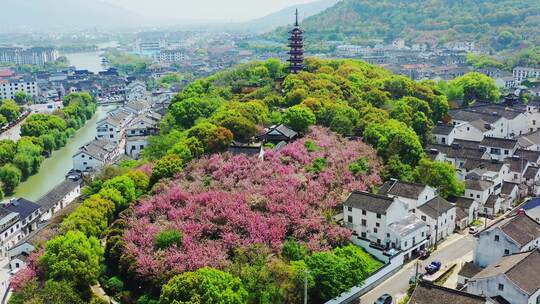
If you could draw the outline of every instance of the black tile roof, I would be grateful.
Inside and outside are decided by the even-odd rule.
[[[484,138],[480,144],[480,146],[493,147],[505,149],[513,149],[517,144],[517,139],[509,139],[490,137],[484,137]]]
[[[399,181],[388,181],[383,184],[379,190],[378,194],[384,195],[388,194],[407,198],[414,199],[418,199],[421,193],[426,187],[426,185],[415,183],[411,183]]]
[[[432,218],[437,218],[439,213],[439,215],[445,213],[455,207],[450,203],[444,199],[438,196],[420,206],[417,208],[425,214]]]
[[[450,124],[437,124],[432,130],[432,134],[447,135],[449,135],[452,131],[454,128],[454,126]]]
[[[390,206],[393,202],[393,198],[381,195],[373,194],[366,192],[355,192],[350,195],[344,203],[345,206],[349,206],[355,208],[372,212],[382,214],[386,214],[386,211]]]
[[[458,144],[454,144],[450,146],[447,145],[431,144],[426,146],[430,150],[436,150],[446,155],[446,157],[451,158],[465,159],[470,158],[480,158],[484,155],[485,151],[480,149],[479,147],[473,148],[465,147]]]
[[[11,200],[4,208],[12,212],[15,212],[19,214],[21,219],[25,219],[26,218],[36,211],[40,209],[40,205],[23,198],[19,198],[17,199]]]
[[[412,294],[408,304],[435,304],[433,303],[441,304],[485,304],[486,301],[484,297],[474,295],[452,289],[434,285],[423,281],[420,281]]]
[[[540,158],[540,151],[535,151],[520,149],[519,149],[515,151],[514,155],[526,160],[530,162],[537,163]]]
[[[76,181],[71,179],[66,179],[38,200],[37,202],[41,207],[45,209],[49,209],[53,207],[57,203],[61,200],[69,193],[73,190],[80,185],[80,181]]]

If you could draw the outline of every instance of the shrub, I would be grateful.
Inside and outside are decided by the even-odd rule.
[[[160,250],[166,249],[172,246],[182,247],[183,236],[182,233],[176,230],[170,229],[160,231],[155,237],[154,242],[154,247],[157,249],[162,249]]]

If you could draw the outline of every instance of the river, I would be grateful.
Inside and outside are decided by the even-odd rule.
[[[66,56],[70,64],[74,66],[80,70],[88,70],[94,73],[97,73],[104,70],[101,57],[105,49],[110,48],[116,48],[120,45],[115,41],[107,43],[102,43],[97,45],[98,49],[97,51],[88,52],[72,53],[62,53],[61,56]]]
[[[69,139],[67,145],[60,149],[52,153],[51,157],[47,158],[42,164],[38,173],[30,177],[24,182],[17,187],[14,197],[21,197],[35,201],[47,193],[64,180],[66,174],[73,168],[72,157],[78,150],[82,146],[92,140],[96,137],[96,125],[98,121],[106,117],[107,113],[117,106],[100,106],[93,117],[83,127],[77,131],[73,137]]]

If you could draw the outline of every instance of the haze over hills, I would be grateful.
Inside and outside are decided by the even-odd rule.
[[[306,19],[302,26],[310,33],[307,39],[340,40],[345,40],[353,43],[373,39],[382,39],[389,41],[398,38],[402,38],[412,42],[428,43],[434,45],[452,41],[474,41],[497,50],[536,45],[540,44],[540,6],[538,0],[410,0],[406,1],[398,0],[343,0],[332,7],[316,15]],[[286,37],[285,28],[281,28],[271,36],[275,39],[282,40]]]
[[[315,2],[291,6],[261,18],[256,19],[245,23],[240,24],[244,29],[248,29],[254,32],[268,32],[280,26],[284,26],[293,23],[294,19],[295,10],[299,9],[299,18],[301,22],[304,19],[320,13],[336,4],[340,0],[320,0]]]
[[[2,0],[2,8],[0,11],[0,20],[2,20],[2,26],[0,30],[4,32],[15,31],[48,31],[61,30],[65,31],[70,30],[93,28],[126,28],[140,25],[141,17],[132,12],[122,8],[96,0],[75,1],[71,0]]]

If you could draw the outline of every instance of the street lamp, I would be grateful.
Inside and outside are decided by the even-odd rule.
[[[307,292],[308,286],[308,276],[310,272],[307,268],[304,271],[304,304],[307,304],[308,298]]]

